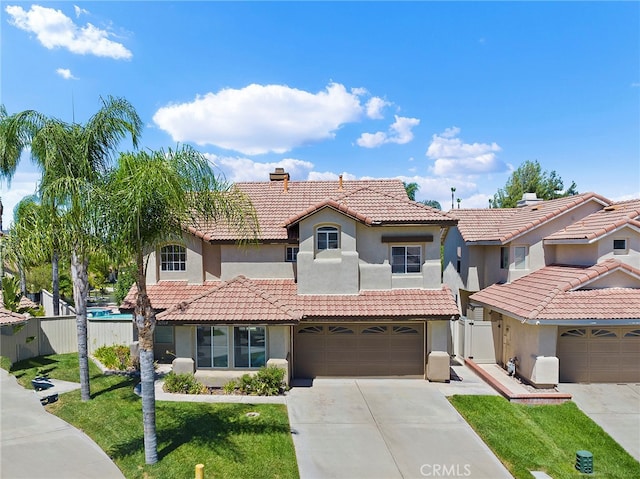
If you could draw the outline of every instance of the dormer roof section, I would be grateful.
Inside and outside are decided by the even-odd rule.
[[[590,215],[548,236],[544,240],[545,244],[589,244],[594,242],[625,227],[629,227],[640,232],[640,198],[627,201],[615,202],[601,210]]]
[[[604,207],[610,206],[611,201],[600,195],[593,193],[586,193],[577,195],[560,198],[518,208],[490,209],[457,209],[451,210],[446,214],[459,220],[458,228],[465,242],[469,244],[504,245],[533,230],[571,212],[575,209],[589,202],[595,202]]]

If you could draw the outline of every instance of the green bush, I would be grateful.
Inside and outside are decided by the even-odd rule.
[[[285,389],[284,378],[285,370],[272,366],[270,367],[263,367],[254,375],[244,374],[239,381],[238,388],[242,393],[252,395],[271,396],[280,395]]]
[[[223,386],[223,392],[228,395],[236,393],[235,392],[237,388],[238,390],[238,383],[236,380],[232,379]]]
[[[103,346],[97,349],[93,354],[94,357],[107,368],[111,370],[125,371],[126,370],[135,369],[134,362],[131,356],[129,347],[122,345],[116,345],[112,346]]]
[[[193,375],[188,373],[181,374],[177,374],[171,372],[165,376],[163,391],[171,393],[196,394],[202,394],[207,393],[207,387],[197,381]]]

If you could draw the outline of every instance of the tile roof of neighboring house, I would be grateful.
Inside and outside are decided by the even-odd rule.
[[[640,270],[612,258],[601,263],[588,267],[557,265],[548,266],[534,272],[507,284],[495,284],[470,296],[470,300],[507,313],[522,320],[614,319],[640,319],[640,288],[610,288],[577,290],[586,287],[595,280],[616,271],[622,270],[640,279]]]
[[[357,295],[298,295],[295,281],[288,279],[250,279],[240,276],[226,282],[208,283],[198,287],[199,291],[189,298],[168,304],[167,298],[175,297],[174,292],[179,284],[186,285],[186,282],[163,282],[148,286],[148,293],[153,307],[157,309],[170,308],[165,312],[158,314],[157,319],[161,321],[216,322],[285,322],[296,323],[299,319],[328,318],[335,320],[366,318],[388,319],[411,318],[448,318],[459,315],[458,309],[450,290],[446,287],[436,290],[410,289],[374,291],[364,291]],[[123,308],[132,308],[134,304],[134,287],[125,300]]]
[[[546,237],[544,242],[570,242],[589,243],[598,239],[622,227],[629,225],[640,229],[640,199],[612,203],[611,205],[580,220]]]
[[[39,305],[34,302],[26,296],[22,296],[19,302],[18,307],[21,308],[31,308],[35,309],[39,307]]]
[[[8,310],[4,308],[0,307],[0,325],[4,326],[7,325],[19,324],[28,321],[29,317],[28,315],[18,313]]]
[[[408,223],[446,225],[454,225],[456,221],[440,211],[408,199],[402,180],[360,180],[356,181],[343,181],[341,190],[338,181],[314,181],[288,182],[286,190],[282,181],[236,183],[236,187],[249,196],[256,210],[260,227],[260,240],[286,240],[288,235],[286,226],[290,226],[304,217],[326,207],[333,208],[367,224],[382,223]],[[236,240],[238,236],[222,225],[208,224],[190,228],[192,233],[209,241],[223,241]]]
[[[532,205],[516,208],[470,209],[452,209],[446,214],[459,220],[457,227],[466,243],[490,243],[503,244],[508,243],[520,235],[533,229],[554,218],[559,216],[588,201],[595,200],[607,207],[611,202],[607,199],[594,193],[586,193],[545,201]]]

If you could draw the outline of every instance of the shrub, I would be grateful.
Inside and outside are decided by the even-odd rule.
[[[238,390],[238,383],[236,380],[232,379],[223,386],[223,392],[228,395],[236,393],[235,392],[237,388]]]
[[[165,375],[163,391],[171,393],[196,394],[203,394],[207,392],[207,387],[197,381],[193,375],[188,373],[180,374],[175,374],[173,371]]]
[[[272,367],[262,367],[256,374],[252,376],[248,374],[243,375],[239,380],[238,389],[245,394],[254,395],[273,396],[281,394],[285,390],[284,377],[285,372],[283,369],[271,366]]]
[[[113,346],[103,346],[99,348],[93,353],[94,357],[104,365],[107,369],[123,371],[131,369],[135,369],[134,362],[131,357],[129,346],[119,345],[115,345]]]

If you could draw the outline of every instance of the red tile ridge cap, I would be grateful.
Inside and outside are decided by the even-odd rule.
[[[326,207],[334,209],[368,225],[373,224],[373,219],[362,214],[352,209],[345,204],[330,198],[327,198],[323,200],[288,218],[282,225],[283,227],[287,227],[316,212]]]

